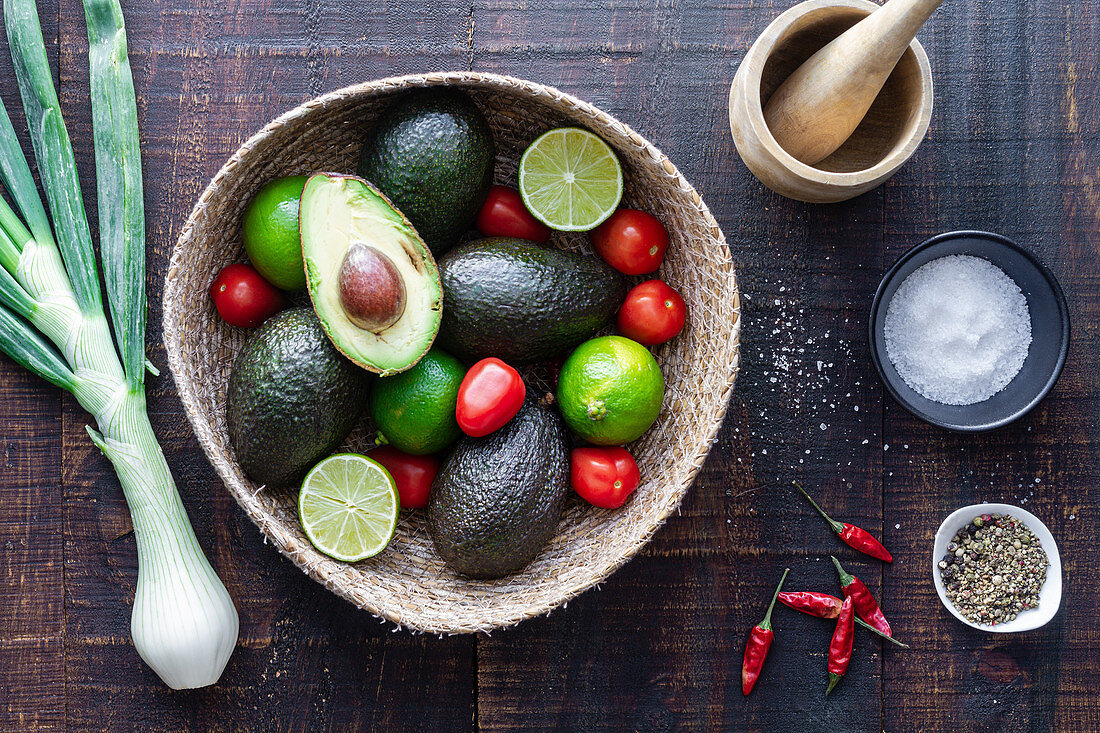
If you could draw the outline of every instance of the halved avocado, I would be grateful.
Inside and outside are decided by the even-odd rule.
[[[431,253],[412,225],[380,192],[363,179],[342,174],[318,173],[309,178],[303,190],[300,207],[300,225],[308,291],[323,329],[337,349],[361,367],[385,376],[403,371],[415,365],[432,344],[440,326],[442,311],[442,291],[438,270]]]

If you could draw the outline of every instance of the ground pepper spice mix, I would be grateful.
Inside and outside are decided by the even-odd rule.
[[[976,517],[956,534],[938,565],[948,599],[963,616],[974,623],[995,625],[1013,620],[1020,612],[1036,607],[1039,602],[1039,593],[1046,576],[1049,561],[1039,541],[1025,524],[1011,515],[984,514]]]

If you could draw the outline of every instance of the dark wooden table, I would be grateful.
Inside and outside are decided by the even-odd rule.
[[[737,263],[744,296],[743,366],[725,427],[683,508],[638,556],[603,585],[548,616],[490,635],[441,638],[400,632],[329,594],[278,555],[230,498],[200,452],[168,375],[150,384],[150,411],[199,536],[241,610],[241,643],[217,687],[172,693],[140,662],[128,638],[136,555],[128,515],[112,470],[83,434],[87,418],[71,399],[0,359],[0,424],[4,425],[0,501],[0,730],[235,731],[467,730],[1100,731],[1100,559],[1096,505],[1100,494],[1100,135],[1100,6],[1095,2],[946,2],[921,34],[935,71],[936,101],[930,134],[909,164],[885,186],[843,205],[813,206],[782,199],[753,179],[736,155],[728,129],[726,95],[736,67],[757,34],[790,2],[532,0],[363,3],[331,0],[160,0],[125,3],[142,130],[149,233],[150,354],[164,368],[159,326],[162,274],[180,228],[205,183],[242,141],[273,116],[316,94],[367,79],[423,70],[468,69],[506,73],[554,85],[612,112],[662,148],[696,186],[722,224]],[[1066,370],[1053,393],[1029,418],[980,437],[949,434],[915,420],[884,395],[867,357],[865,314],[882,271],[908,247],[935,233],[964,227],[999,231],[1034,249],[1058,276],[1070,301],[1074,337]],[[953,620],[937,601],[928,571],[932,534],[947,511],[982,499],[1021,504],[1042,518],[1059,540],[1066,582],[1064,604],[1054,621],[1036,632],[1002,637],[971,630]],[[767,672],[751,698],[741,697],[739,673],[743,642],[784,566],[791,566],[790,587],[834,589],[833,551],[879,595],[908,651],[861,636],[849,676],[828,700],[823,696],[829,624],[781,610]],[[79,1],[41,0],[40,8],[90,206],[94,204],[84,21]],[[840,515],[880,532],[897,559],[889,568],[864,560],[837,543],[805,503],[782,487],[798,477]],[[19,104],[5,49],[0,90],[14,117]]]

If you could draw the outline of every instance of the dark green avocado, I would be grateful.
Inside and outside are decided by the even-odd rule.
[[[432,88],[411,92],[397,99],[378,120],[365,140],[361,151],[358,172],[380,190],[409,220],[434,254],[438,256],[454,245],[471,226],[486,197],[493,178],[495,151],[491,130],[484,116],[468,95],[455,89]]]
[[[492,238],[468,242],[452,250],[438,262],[444,295],[443,317],[439,338],[446,349],[469,363],[492,355],[514,365],[535,363],[565,354],[606,326],[626,295],[625,278],[596,256],[561,250],[520,239]]]
[[[500,430],[481,438],[466,437],[458,443],[436,477],[431,490],[429,529],[436,550],[455,571],[479,579],[497,578],[524,568],[556,532],[569,484],[568,438],[563,422],[554,409],[536,401],[530,395],[518,414]]]
[[[283,487],[297,484],[311,467],[341,444],[359,420],[366,406],[369,388],[369,375],[340,354],[328,339],[314,311],[309,308],[295,308],[276,315],[263,324],[250,338],[238,355],[228,386],[226,418],[229,436],[243,471],[254,481],[263,485]]]

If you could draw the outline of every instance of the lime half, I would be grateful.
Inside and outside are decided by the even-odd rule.
[[[551,228],[562,231],[585,231],[595,228],[616,210],[623,194],[623,179],[621,166],[610,146],[595,134],[581,128],[558,128],[544,133],[529,146],[520,161],[519,174],[519,189],[525,205],[535,217]]]
[[[299,517],[307,537],[318,550],[338,560],[353,562],[374,556],[385,548],[394,534],[399,510],[399,498],[393,478],[379,463],[362,455],[345,453],[331,456],[318,463],[305,478],[299,496]]]

